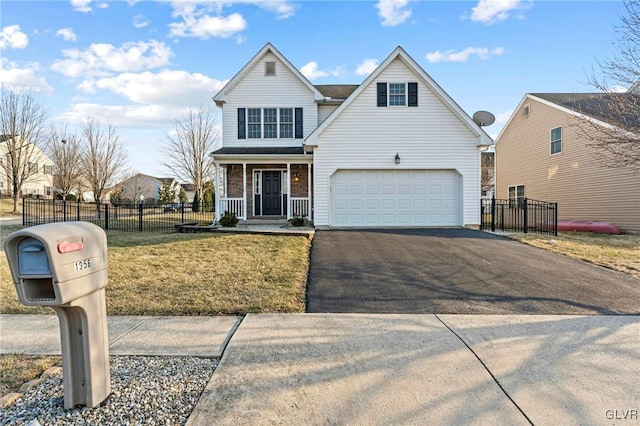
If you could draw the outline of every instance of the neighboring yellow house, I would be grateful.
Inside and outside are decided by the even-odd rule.
[[[580,134],[580,130],[576,126],[576,118],[582,116],[578,111],[589,111],[588,106],[596,102],[601,94],[575,93],[535,93],[526,94],[497,138],[495,147],[496,199],[516,199],[526,198],[558,203],[558,219],[563,220],[601,221],[613,223],[623,232],[640,232],[640,173],[627,169],[603,167],[597,163],[594,150]],[[614,96],[637,96],[630,92]],[[591,119],[602,119],[594,114]]]
[[[19,196],[25,197],[51,198],[54,196],[53,185],[53,177],[54,163],[35,145],[31,144],[28,150],[29,154],[25,164],[27,176],[20,189]],[[11,196],[13,192],[11,180],[10,165],[8,159],[10,144],[4,135],[0,137],[0,190],[1,196]]]

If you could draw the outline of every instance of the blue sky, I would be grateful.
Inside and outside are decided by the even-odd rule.
[[[485,130],[495,137],[526,92],[581,92],[594,90],[585,84],[586,73],[596,66],[596,59],[610,59],[618,37],[613,28],[624,9],[622,1],[551,1],[529,0],[423,1],[400,0],[348,1],[231,0],[227,1],[100,1],[82,0],[60,1],[3,0],[0,4],[0,82],[32,87],[41,92],[41,100],[50,110],[52,119],[79,122],[90,116],[102,122],[114,124],[128,152],[130,169],[155,176],[169,175],[161,163],[164,132],[171,131],[171,122],[193,107],[205,106],[215,108],[211,98],[266,42],[270,42],[315,84],[357,84],[398,45],[402,46],[470,116],[477,110],[489,110],[497,116],[496,123]]]

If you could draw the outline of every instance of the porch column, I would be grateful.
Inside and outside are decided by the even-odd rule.
[[[291,175],[290,164],[291,163],[287,162],[287,180],[286,184],[287,192],[287,219],[289,219],[292,217],[291,212],[291,205],[292,207],[291,198],[291,184],[290,186],[291,179]]]
[[[311,183],[311,163],[307,163],[308,169],[307,179],[308,183],[308,220],[312,220],[312,196],[311,192],[312,188]]]
[[[215,189],[214,193],[215,199],[215,219],[214,224],[219,221],[220,217],[220,211],[222,203],[221,202],[221,198],[220,194],[221,194],[219,183],[220,165],[214,162],[214,166],[215,174],[214,179]]]
[[[246,221],[247,218],[247,184],[246,163],[243,163],[243,212],[243,216]]]

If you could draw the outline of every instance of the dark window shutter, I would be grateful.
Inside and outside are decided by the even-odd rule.
[[[408,106],[411,107],[417,107],[418,105],[418,84],[415,82],[409,82],[408,85]]]
[[[387,83],[377,83],[377,106],[380,107],[386,107],[387,105]]]
[[[295,108],[295,139],[299,139],[303,138],[303,108]]]
[[[238,114],[238,139],[246,139],[246,109],[244,108],[238,108],[237,112]]]

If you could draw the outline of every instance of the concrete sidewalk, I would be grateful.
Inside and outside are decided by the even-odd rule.
[[[222,359],[189,420],[189,425],[235,424],[638,424],[640,417],[640,316],[546,316],[311,314],[248,314],[244,319],[233,317],[108,317],[111,354],[219,356],[226,345]],[[59,353],[57,317],[51,316],[0,315],[0,352],[5,353]]]

